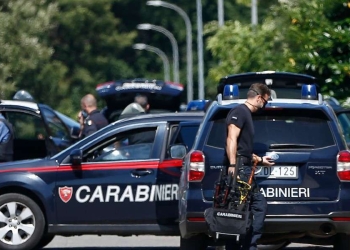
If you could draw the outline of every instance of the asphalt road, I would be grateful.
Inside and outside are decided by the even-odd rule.
[[[64,237],[57,236],[45,249],[58,250],[127,250],[179,250],[179,237],[141,236],[124,237],[112,236],[106,236],[84,235],[86,236]],[[319,247],[310,245],[300,244],[292,244],[284,249],[291,250],[311,250],[332,249],[331,246],[324,247]]]

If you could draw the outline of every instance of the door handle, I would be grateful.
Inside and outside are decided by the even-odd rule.
[[[153,170],[149,169],[138,169],[131,171],[131,176],[133,177],[140,178],[140,177],[149,175],[153,173]]]

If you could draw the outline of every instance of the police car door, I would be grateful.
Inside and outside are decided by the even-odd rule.
[[[164,160],[160,164],[157,179],[157,187],[164,191],[156,195],[156,203],[157,215],[160,223],[167,224],[175,224],[178,220],[178,186],[180,179],[183,160],[181,159],[172,159],[169,150],[166,150]],[[166,149],[173,145],[185,145],[188,152],[192,147],[200,122],[196,122],[183,122],[169,125],[169,134],[167,139],[163,148]]]
[[[39,104],[38,103],[38,107],[42,116],[42,118],[46,128],[48,136],[45,139],[49,155],[53,155],[68,147],[71,143],[71,138],[69,130],[67,127],[53,110],[49,107],[45,105]]]
[[[83,161],[80,167],[74,167],[70,164],[62,164],[59,168],[71,168],[71,171],[58,171],[57,178],[57,194],[56,199],[58,224],[124,224],[131,224],[156,223],[155,203],[154,198],[157,194],[156,180],[162,136],[165,132],[165,122],[150,124],[140,123],[133,125],[128,125],[101,135],[91,136],[85,139],[87,143],[82,147]]]

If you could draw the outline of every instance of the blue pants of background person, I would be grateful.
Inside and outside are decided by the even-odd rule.
[[[250,230],[244,238],[244,242],[241,242],[242,246],[237,242],[235,240],[231,240],[227,241],[226,246],[226,250],[234,250],[238,249],[249,250],[257,250],[257,240],[261,238],[263,230],[264,222],[267,210],[267,203],[266,199],[261,192],[257,191],[253,193],[251,199],[251,211],[253,215],[253,219]],[[250,172],[247,168],[244,172]]]

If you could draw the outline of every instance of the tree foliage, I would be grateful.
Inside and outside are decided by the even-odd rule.
[[[172,49],[169,39],[159,32],[135,30],[139,23],[149,23],[163,27],[172,32],[178,43],[180,59],[180,81],[186,85],[186,31],[184,21],[180,15],[173,10],[162,7],[147,6],[146,1],[132,0],[2,0],[0,4],[0,98],[11,98],[15,90],[26,89],[40,102],[44,102],[65,113],[73,116],[79,108],[80,98],[87,93],[95,94],[95,87],[99,83],[116,79],[140,77],[149,78],[163,78],[163,63],[156,54],[145,51],[136,51],[131,47],[135,43],[145,43],[163,50],[168,56],[171,63]],[[217,22],[218,16],[217,1],[202,0],[203,22],[205,26],[204,40],[207,47],[204,52],[206,91],[206,97],[214,97],[218,80],[225,75],[249,71],[272,70],[287,71],[310,74],[319,78],[324,92],[341,99],[346,97],[349,90],[350,67],[348,54],[350,37],[349,27],[350,19],[349,4],[344,0],[270,0],[258,1],[258,26],[251,27],[251,0],[224,1],[225,26],[219,28]],[[165,0],[185,10],[192,23],[193,74],[195,99],[197,92],[197,17],[195,1],[181,0]]]
[[[55,51],[52,56],[52,60],[61,64],[60,69],[63,74],[63,80],[59,83],[62,91],[59,92],[60,107],[67,112],[72,113],[80,108],[80,100],[82,96],[88,93],[93,93],[97,84],[99,83],[127,77],[134,75],[134,71],[121,56],[126,48],[130,47],[136,35],[135,31],[127,32],[119,32],[120,19],[114,17],[111,10],[113,1],[107,0],[91,1],[77,0],[73,1],[67,0],[58,0],[59,11],[55,17],[56,28],[50,34],[49,39]],[[49,100],[42,100],[48,103]]]
[[[287,71],[311,74],[319,79],[323,92],[341,99],[346,97],[349,90],[348,82],[350,65],[348,56],[350,36],[349,29],[350,13],[348,4],[341,0],[315,0],[305,1],[295,0],[291,1],[280,0],[278,4],[272,6],[263,23],[256,27],[238,22],[229,22],[221,30],[215,30],[215,24],[211,24],[206,27],[206,33],[212,34],[208,40],[208,47],[211,51],[215,59],[221,61],[218,65],[209,70],[209,76],[216,81],[224,75],[242,72],[269,70]]]
[[[25,76],[31,72],[40,71],[40,67],[49,61],[53,51],[52,47],[45,42],[45,33],[52,27],[51,18],[57,11],[57,6],[53,3],[48,3],[42,0],[35,0],[29,1],[23,0],[9,1],[0,1],[0,89],[2,98],[6,96],[14,90],[19,87],[21,83],[26,81]]]

